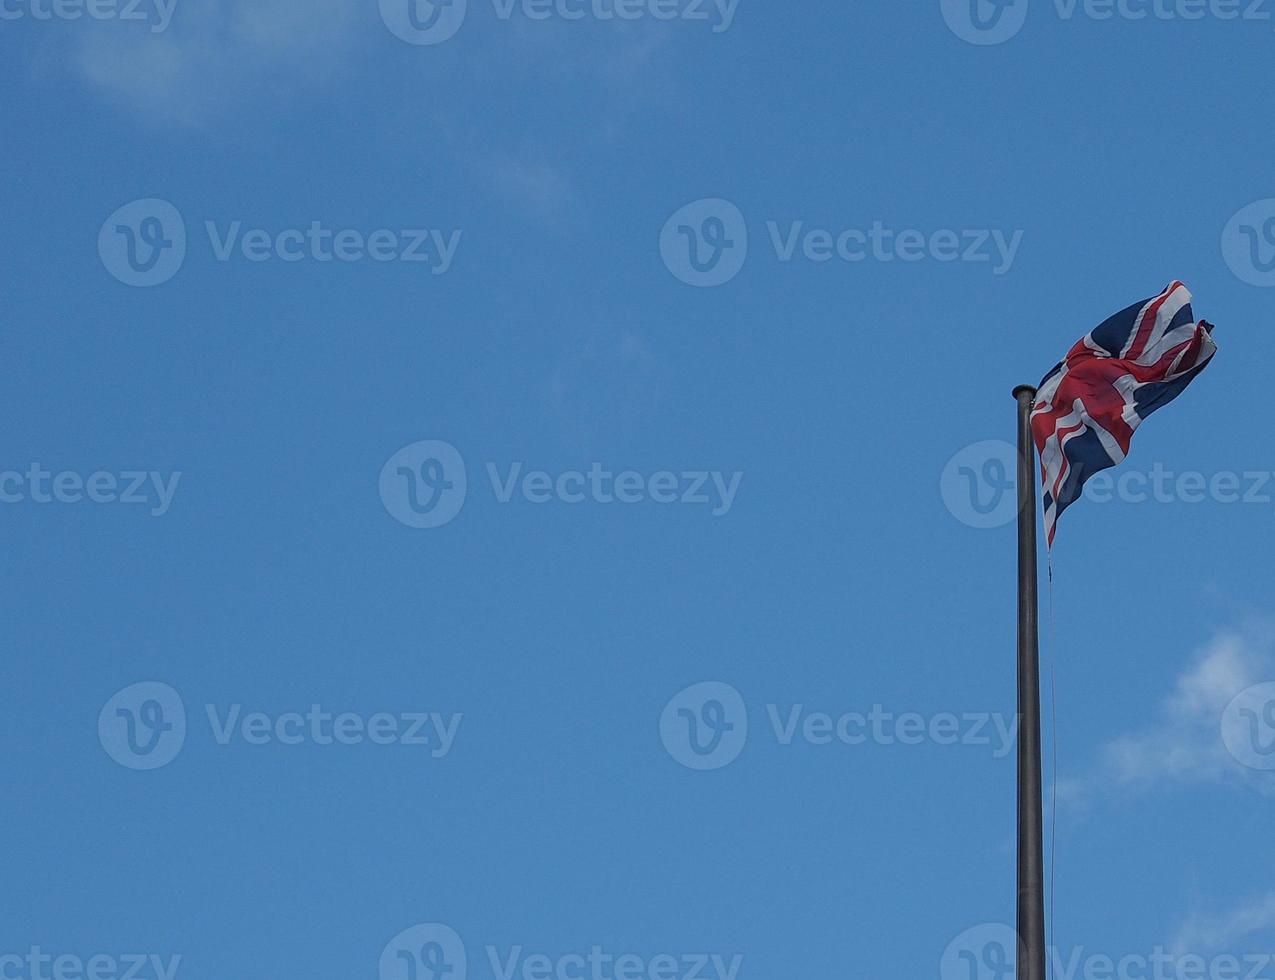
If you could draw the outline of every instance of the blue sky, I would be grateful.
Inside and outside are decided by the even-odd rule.
[[[219,0],[97,9],[3,0],[3,332],[7,426],[0,466],[6,652],[0,674],[6,790],[0,952],[4,980],[47,980],[28,955],[181,957],[174,977],[458,979],[457,943],[473,980],[537,980],[538,955],[575,980],[570,954],[636,955],[650,980],[691,976],[697,954],[717,954],[720,979],[890,975],[965,980],[951,943],[1013,914],[1013,755],[996,728],[1013,714],[1013,528],[994,514],[997,441],[1013,438],[1012,385],[1038,380],[1079,336],[1113,312],[1181,277],[1218,333],[1220,356],[1186,394],[1138,433],[1125,471],[1170,473],[1162,500],[1125,490],[1069,509],[1058,532],[1055,609],[1059,760],[1056,943],[1118,958],[1169,947],[1207,957],[1259,954],[1275,941],[1269,836],[1275,774],[1260,768],[1275,720],[1260,685],[1275,680],[1269,603],[1275,462],[1264,444],[1275,185],[1267,111],[1275,27],[1268,10],[1161,0],[1157,11],[1035,0],[977,10],[996,35],[976,33],[960,3],[632,3],[627,21],[602,8],[470,0],[441,9],[331,0]],[[1244,717],[1266,718],[1251,751],[1238,742]],[[975,511],[960,467],[983,476]]]

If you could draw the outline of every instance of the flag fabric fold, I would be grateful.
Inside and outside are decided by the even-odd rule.
[[[1115,314],[1075,344],[1064,360],[1042,380],[1032,409],[1031,428],[1041,462],[1045,528],[1050,548],[1053,544],[1059,516],[1079,497],[1088,478],[1125,460],[1133,433],[1148,416],[1174,399],[1202,372],[1216,352],[1211,323],[1194,321],[1190,292],[1182,282],[1174,281],[1160,294]]]

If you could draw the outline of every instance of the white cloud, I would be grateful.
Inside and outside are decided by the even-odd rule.
[[[258,97],[264,92],[285,96],[295,86],[321,80],[341,63],[350,44],[356,8],[340,0],[307,0],[303,5],[290,0],[204,0],[180,5],[169,30],[159,35],[124,24],[95,24],[78,33],[71,63],[83,79],[111,98],[148,117],[163,122],[195,124],[251,95]]]
[[[1228,750],[1222,738],[1221,726],[1225,709],[1235,696],[1250,686],[1275,677],[1269,654],[1269,631],[1264,628],[1223,632],[1212,639],[1175,683],[1173,690],[1161,700],[1153,723],[1115,739],[1102,748],[1097,765],[1084,776],[1059,781],[1056,791],[1059,802],[1066,804],[1073,816],[1087,808],[1095,796],[1110,790],[1143,790],[1195,782],[1246,781],[1263,792],[1275,793],[1273,774],[1246,769]]]
[[[503,159],[492,168],[492,181],[497,191],[520,210],[537,218],[559,218],[569,211],[577,198],[572,185],[559,169],[547,163]]]
[[[545,23],[517,17],[507,21],[472,13],[458,40],[436,50],[409,48],[387,31],[374,0],[153,0],[174,13],[159,34],[144,24],[85,21],[59,34],[52,53],[31,58],[33,75],[49,64],[68,71],[98,95],[136,114],[144,123],[210,127],[247,112],[270,114],[312,95],[330,96],[336,77],[389,86],[385,75],[393,73],[392,95],[405,119],[421,116],[446,139],[474,142],[474,132],[484,133],[483,144],[467,147],[467,158],[485,168],[509,156],[519,163],[504,165],[494,188],[535,213],[560,213],[575,200],[574,185],[564,179],[563,148],[622,142],[630,138],[629,123],[635,115],[667,116],[694,96],[684,85],[685,59],[677,56],[682,39],[695,39],[697,31],[660,22],[580,24],[553,19]],[[558,107],[551,120],[538,112],[510,112],[497,132],[472,127],[473,112],[527,97],[534,90]],[[525,139],[540,139],[549,152],[530,156],[516,152]]]
[[[1179,956],[1187,952],[1202,954],[1235,948],[1238,943],[1258,933],[1275,931],[1275,892],[1248,901],[1234,909],[1218,914],[1193,914],[1182,925],[1172,947]]]
[[[1226,749],[1220,734],[1221,719],[1228,703],[1244,689],[1264,679],[1265,657],[1255,648],[1253,640],[1232,632],[1215,637],[1191,669],[1177,679],[1174,692],[1162,702],[1159,722],[1145,729],[1119,738],[1107,747],[1104,754],[1108,771],[1120,785],[1138,785],[1165,780],[1214,780],[1238,775],[1241,767]]]

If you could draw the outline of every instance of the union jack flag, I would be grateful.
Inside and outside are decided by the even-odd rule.
[[[1125,460],[1134,431],[1149,415],[1178,396],[1207,365],[1216,352],[1211,323],[1194,321],[1190,293],[1181,281],[1173,281],[1160,295],[1133,305],[1109,318],[1077,343],[1062,361],[1042,381],[1031,413],[1031,428],[1041,461],[1045,527],[1050,548],[1053,543],[1059,516],[1080,496],[1085,482],[1093,475]]]

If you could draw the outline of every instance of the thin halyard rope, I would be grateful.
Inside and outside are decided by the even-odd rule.
[[[1055,921],[1056,836],[1057,834],[1058,756],[1057,694],[1054,589],[1054,574],[1051,548],[1047,552],[1049,621],[1048,632],[1048,656],[1050,668],[1051,697],[1051,793],[1050,859],[1049,882],[1049,938],[1047,942],[1047,953],[1050,942],[1056,946]],[[1047,958],[1047,973],[1053,976],[1053,956]]]

